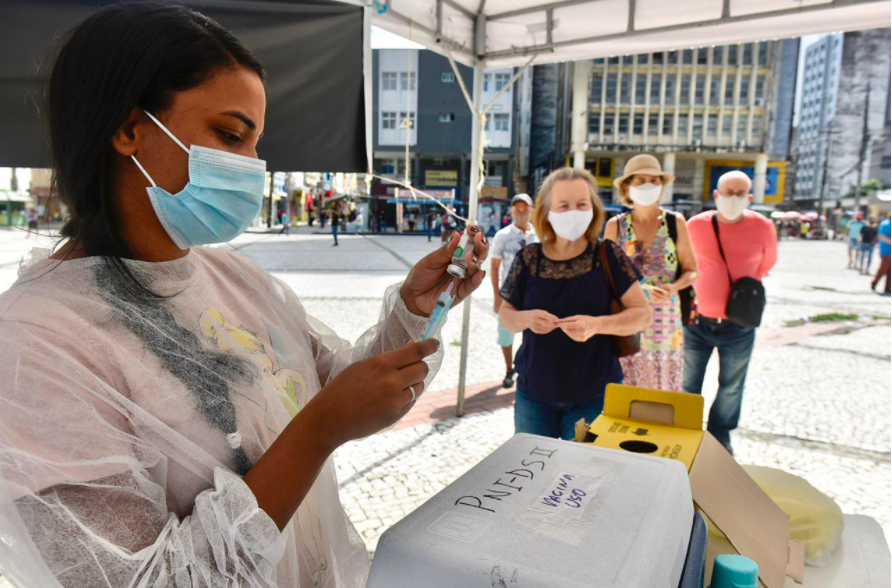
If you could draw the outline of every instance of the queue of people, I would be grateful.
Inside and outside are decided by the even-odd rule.
[[[717,211],[706,211],[686,221],[682,215],[659,206],[666,187],[675,178],[662,170],[658,159],[645,153],[631,158],[615,184],[623,203],[632,210],[610,219],[603,231],[605,214],[592,176],[585,170],[562,168],[552,173],[543,183],[534,204],[525,194],[516,196],[511,207],[512,224],[498,232],[492,244],[494,304],[499,323],[498,343],[505,357],[506,373],[503,386],[511,386],[516,376],[515,431],[571,439],[575,434],[574,425],[581,417],[590,422],[602,411],[606,385],[613,382],[664,390],[701,394],[706,368],[715,349],[719,352],[719,393],[710,410],[707,429],[732,453],[731,432],[737,427],[749,363],[764,302],[762,280],[777,260],[777,236],[773,222],[747,209],[753,197],[751,179],[737,170],[722,175],[713,194]],[[616,338],[640,333],[638,353],[620,352]],[[744,285],[763,294],[735,306],[731,302],[731,294]],[[512,357],[514,333],[522,333],[522,346]]]

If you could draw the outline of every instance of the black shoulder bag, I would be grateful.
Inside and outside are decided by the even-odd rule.
[[[617,291],[608,261],[607,246],[605,241],[601,240],[598,246],[602,266],[608,288],[608,294],[610,297],[610,315],[618,314],[625,310]],[[630,335],[610,335],[612,348],[614,355],[619,358],[636,354],[641,350],[640,339],[640,332]]]
[[[731,275],[721,243],[716,213],[712,217],[712,222],[718,245],[719,251],[727,270],[730,284],[730,292],[725,311],[729,320],[742,327],[753,328],[760,326],[766,300],[764,287],[760,280],[750,277],[743,277],[735,281]]]
[[[687,326],[693,325],[698,323],[697,305],[695,291],[693,286],[689,286],[679,291],[680,313],[682,325]],[[676,247],[676,258],[678,249],[678,231],[677,226],[678,220],[678,216],[674,213],[666,211],[668,215],[667,224],[669,235]],[[677,266],[675,280],[678,280],[684,272],[680,259],[677,259]]]

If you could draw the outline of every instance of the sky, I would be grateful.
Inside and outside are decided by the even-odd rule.
[[[424,46],[404,38],[375,26],[372,26],[371,45],[373,49],[424,49]]]

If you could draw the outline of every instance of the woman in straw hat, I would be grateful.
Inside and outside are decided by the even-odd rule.
[[[657,158],[648,154],[641,154],[630,159],[626,164],[623,175],[614,181],[622,203],[632,209],[631,213],[623,213],[608,221],[605,230],[605,238],[617,242],[644,276],[644,291],[653,309],[654,319],[652,325],[642,332],[641,352],[620,359],[624,375],[624,383],[635,386],[675,391],[682,391],[684,356],[683,322],[678,294],[692,285],[698,269],[683,215],[660,208],[665,186],[675,180],[673,175],[663,172]]]
[[[514,332],[523,332],[523,342],[515,359],[518,380],[515,407],[515,431],[573,439],[575,422],[582,418],[591,421],[602,412],[606,384],[623,382],[622,368],[612,350],[610,335],[632,335],[651,323],[651,309],[639,283],[641,276],[617,244],[599,240],[605,214],[603,206],[595,191],[595,180],[587,170],[564,168],[555,171],[545,179],[536,199],[533,220],[541,243],[530,244],[518,253],[501,289],[500,325]],[[611,315],[612,292],[606,276],[609,270],[615,292],[625,310]]]

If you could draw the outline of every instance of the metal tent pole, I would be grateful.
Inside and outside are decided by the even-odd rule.
[[[480,168],[482,130],[480,109],[481,109],[482,86],[484,63],[478,59],[475,63],[473,70],[473,95],[474,107],[472,111],[472,145],[469,196],[469,209],[467,215],[470,224],[476,221],[478,201],[478,188]],[[460,367],[456,416],[464,416],[465,388],[467,369],[469,330],[471,307],[471,295],[463,303],[461,340]]]

